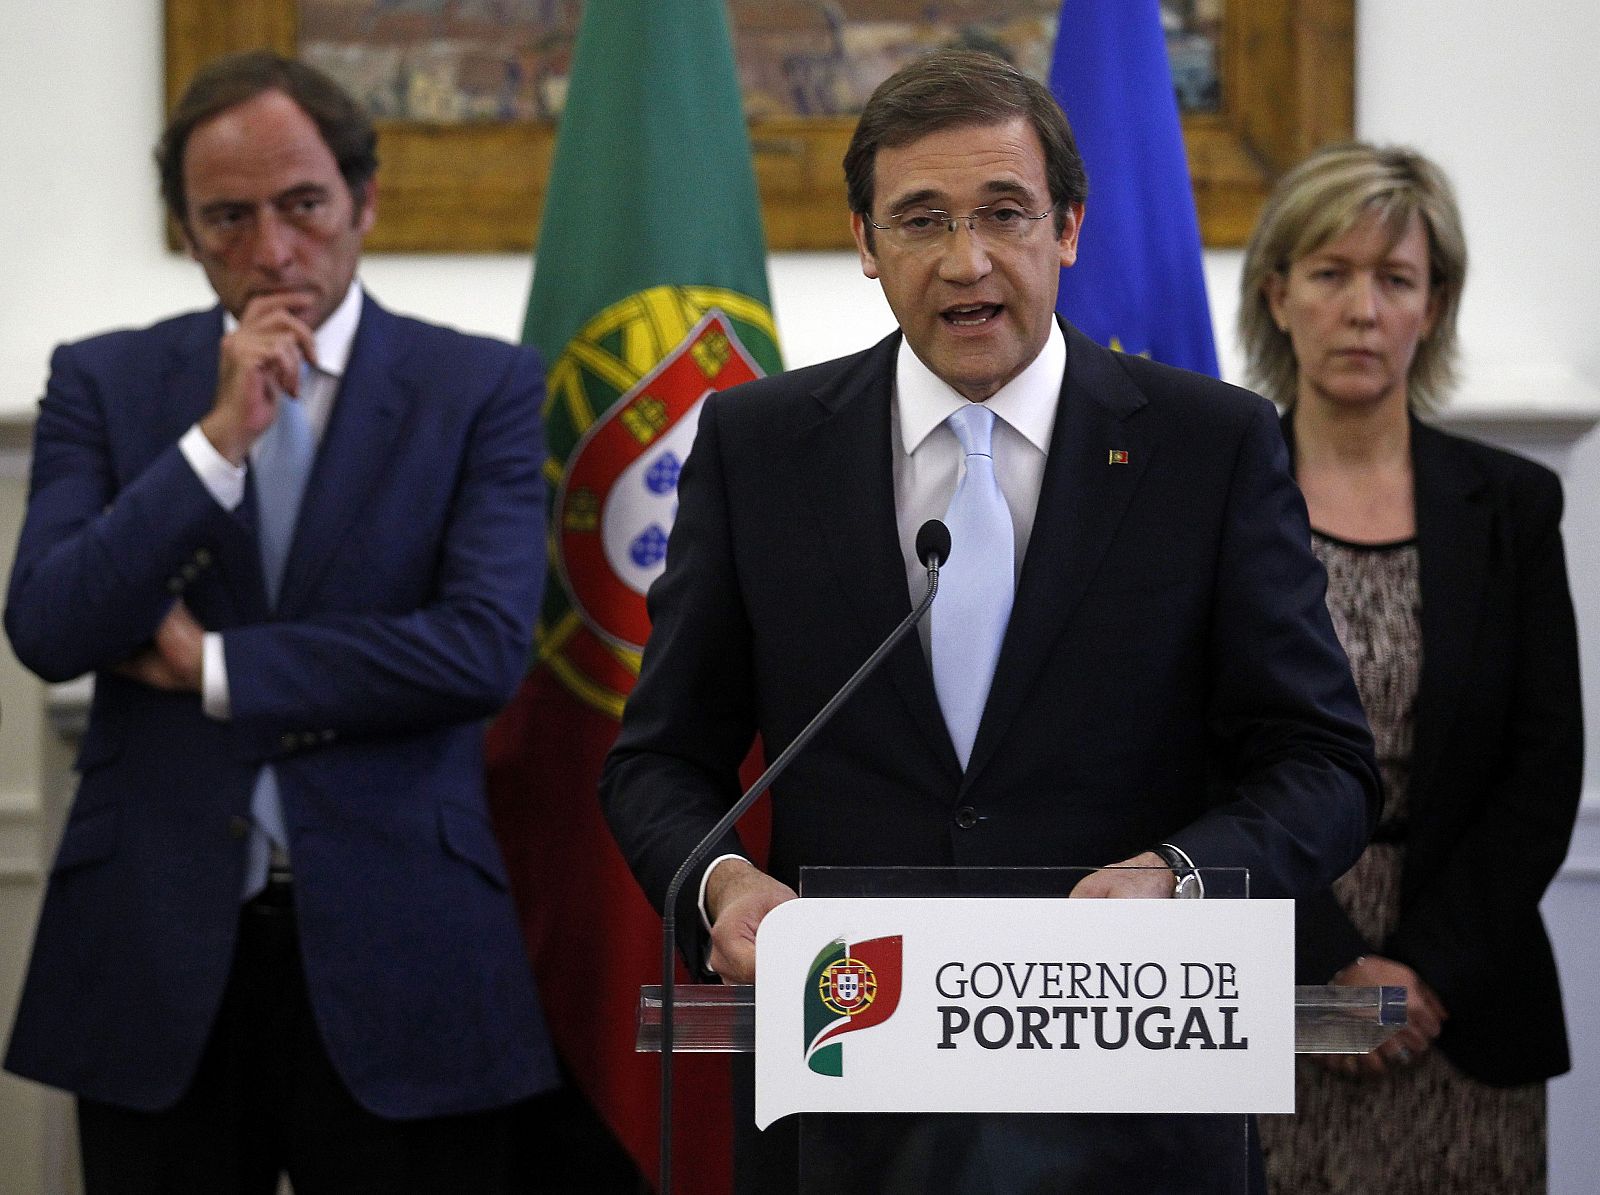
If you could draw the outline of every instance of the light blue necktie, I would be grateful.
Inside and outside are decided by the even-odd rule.
[[[301,400],[280,395],[276,420],[260,438],[250,466],[256,490],[258,539],[269,604],[275,609],[302,499],[315,452],[315,437]],[[276,772],[269,763],[260,770],[251,800],[252,829],[249,840],[243,897],[248,900],[265,887],[273,846],[286,853],[288,840]],[[302,367],[299,392],[304,396],[314,377],[309,367]]]
[[[966,470],[944,518],[951,535],[951,555],[941,571],[939,591],[931,613],[932,670],[938,699],[961,764],[966,769],[992,681],[1014,598],[1014,530],[1010,512],[996,478],[991,445],[995,416],[984,404],[970,402],[947,419],[966,453]]]

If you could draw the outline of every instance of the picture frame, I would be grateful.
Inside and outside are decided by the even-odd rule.
[[[1222,101],[1219,112],[1184,115],[1184,131],[1203,240],[1211,248],[1244,244],[1265,194],[1283,171],[1321,144],[1349,138],[1354,124],[1354,0],[1227,0],[1219,55]],[[474,253],[526,252],[534,249],[555,140],[553,124],[532,122],[441,125],[385,120],[380,123],[380,216],[367,241],[368,251]],[[851,245],[840,163],[854,123],[851,117],[781,117],[751,122],[751,142],[769,249],[774,251],[850,249]],[[258,47],[293,54],[297,44],[296,0],[165,0],[166,101],[169,108],[197,67],[219,55]]]

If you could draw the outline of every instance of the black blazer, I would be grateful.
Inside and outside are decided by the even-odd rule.
[[[1105,865],[1170,840],[1203,865],[1249,867],[1256,895],[1290,895],[1320,888],[1358,858],[1378,806],[1370,736],[1324,604],[1324,581],[1270,403],[1227,385],[1100,348],[1069,326],[1067,375],[1014,609],[969,767],[964,774],[947,734],[920,642],[911,636],[796,761],[774,792],[770,872],[791,885],[800,865]],[[676,866],[738,794],[737,769],[756,733],[775,756],[911,607],[892,497],[890,407],[898,333],[865,352],[709,397],[685,468],[665,572],[648,595],[654,630],[601,785],[608,817],[630,864],[658,908]],[[694,875],[677,914],[687,958],[703,959]]]
[[[1567,853],[1580,797],[1583,742],[1577,639],[1561,536],[1562,490],[1553,472],[1524,458],[1411,421],[1420,576],[1422,655],[1400,920],[1389,941],[1364,942],[1328,890],[1299,904],[1297,964],[1300,982],[1321,983],[1360,954],[1374,952],[1406,962],[1437,991],[1450,1014],[1438,1045],[1461,1070],[1487,1083],[1506,1085],[1541,1080],[1564,1072],[1570,1066],[1559,983],[1538,903]],[[1282,423],[1292,452],[1292,412]]]

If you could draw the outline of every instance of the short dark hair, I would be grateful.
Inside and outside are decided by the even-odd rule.
[[[1032,124],[1044,150],[1046,173],[1059,236],[1068,206],[1084,202],[1088,192],[1087,175],[1066,116],[1048,89],[1036,80],[990,53],[960,49],[935,51],[913,61],[883,82],[873,93],[864,108],[843,159],[850,211],[869,217],[874,199],[874,168],[879,149],[904,146],[927,135],[953,127],[992,125],[1024,117]]]
[[[280,91],[296,103],[316,125],[359,207],[359,193],[377,173],[376,130],[367,112],[329,76],[299,61],[268,51],[260,50],[225,56],[199,69],[173,108],[155,151],[162,196],[172,216],[181,224],[187,219],[183,164],[187,142],[196,127],[227,110],[267,92]]]

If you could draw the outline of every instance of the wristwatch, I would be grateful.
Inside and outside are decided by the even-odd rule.
[[[1173,899],[1199,899],[1204,897],[1204,884],[1199,872],[1185,853],[1170,844],[1163,843],[1154,847],[1153,851],[1163,859],[1175,877],[1175,886],[1172,895]]]

